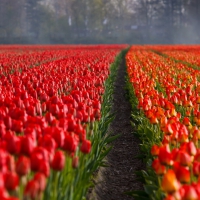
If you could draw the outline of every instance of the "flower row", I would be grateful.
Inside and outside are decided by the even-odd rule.
[[[98,136],[98,122],[101,117],[102,96],[105,90],[105,83],[110,73],[110,64],[113,63],[116,56],[124,46],[99,47],[82,47],[69,49],[61,47],[50,48],[50,50],[39,48],[24,47],[22,52],[14,53],[9,54],[10,50],[6,49],[5,53],[1,55],[0,95],[0,199],[10,200],[23,199],[68,199],[74,195],[74,199],[81,199],[85,192],[84,185],[88,179],[87,175],[92,163],[96,166],[94,155],[85,156],[91,152],[92,144]]]
[[[134,90],[138,103],[138,108],[145,116],[147,123],[143,123],[143,129],[148,135],[146,143],[151,146],[151,155],[147,155],[153,160],[151,165],[158,177],[158,182],[162,182],[154,188],[154,195],[161,197],[168,199],[200,199],[200,184],[199,180],[200,170],[200,162],[199,158],[200,152],[199,142],[200,137],[199,120],[200,115],[199,108],[200,99],[199,94],[199,71],[192,68],[182,63],[178,63],[169,58],[163,57],[153,52],[148,48],[132,47],[126,56],[127,69],[129,78]],[[155,186],[157,183],[150,183]]]

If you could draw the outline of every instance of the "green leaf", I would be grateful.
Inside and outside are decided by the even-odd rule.
[[[140,200],[149,200],[149,198],[148,194],[144,191],[129,191],[131,192],[126,192],[124,193],[130,196],[133,196],[135,198],[133,199]]]
[[[150,196],[151,196],[158,190],[158,186],[154,185],[144,185],[144,189],[146,193]]]
[[[107,138],[105,139],[105,143],[108,144],[109,144],[121,136],[121,134],[118,134],[114,136],[109,136],[111,135],[107,136]]]
[[[103,153],[102,153],[100,158],[102,159],[109,153],[113,146],[108,147]]]
[[[154,134],[152,130],[148,127],[145,128],[145,133],[148,139],[152,141],[154,138]]]

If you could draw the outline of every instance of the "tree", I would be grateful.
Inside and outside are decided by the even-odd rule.
[[[39,34],[39,30],[38,28],[40,25],[40,17],[41,13],[39,11],[39,2],[42,0],[26,0],[24,7],[26,10],[26,15],[28,31],[29,36],[33,37],[34,38],[38,38]]]

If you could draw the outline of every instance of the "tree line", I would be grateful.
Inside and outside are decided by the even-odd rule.
[[[69,44],[111,43],[127,43],[138,44],[159,43],[163,44],[168,43],[200,43],[200,30],[199,26],[200,20],[200,0],[109,0],[22,0],[15,1],[11,0],[0,0],[0,43],[63,43]]]

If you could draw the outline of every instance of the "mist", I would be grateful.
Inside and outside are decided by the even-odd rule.
[[[200,0],[20,0],[16,1],[10,0],[0,0],[0,44],[102,44],[124,43],[131,44],[200,44]]]

